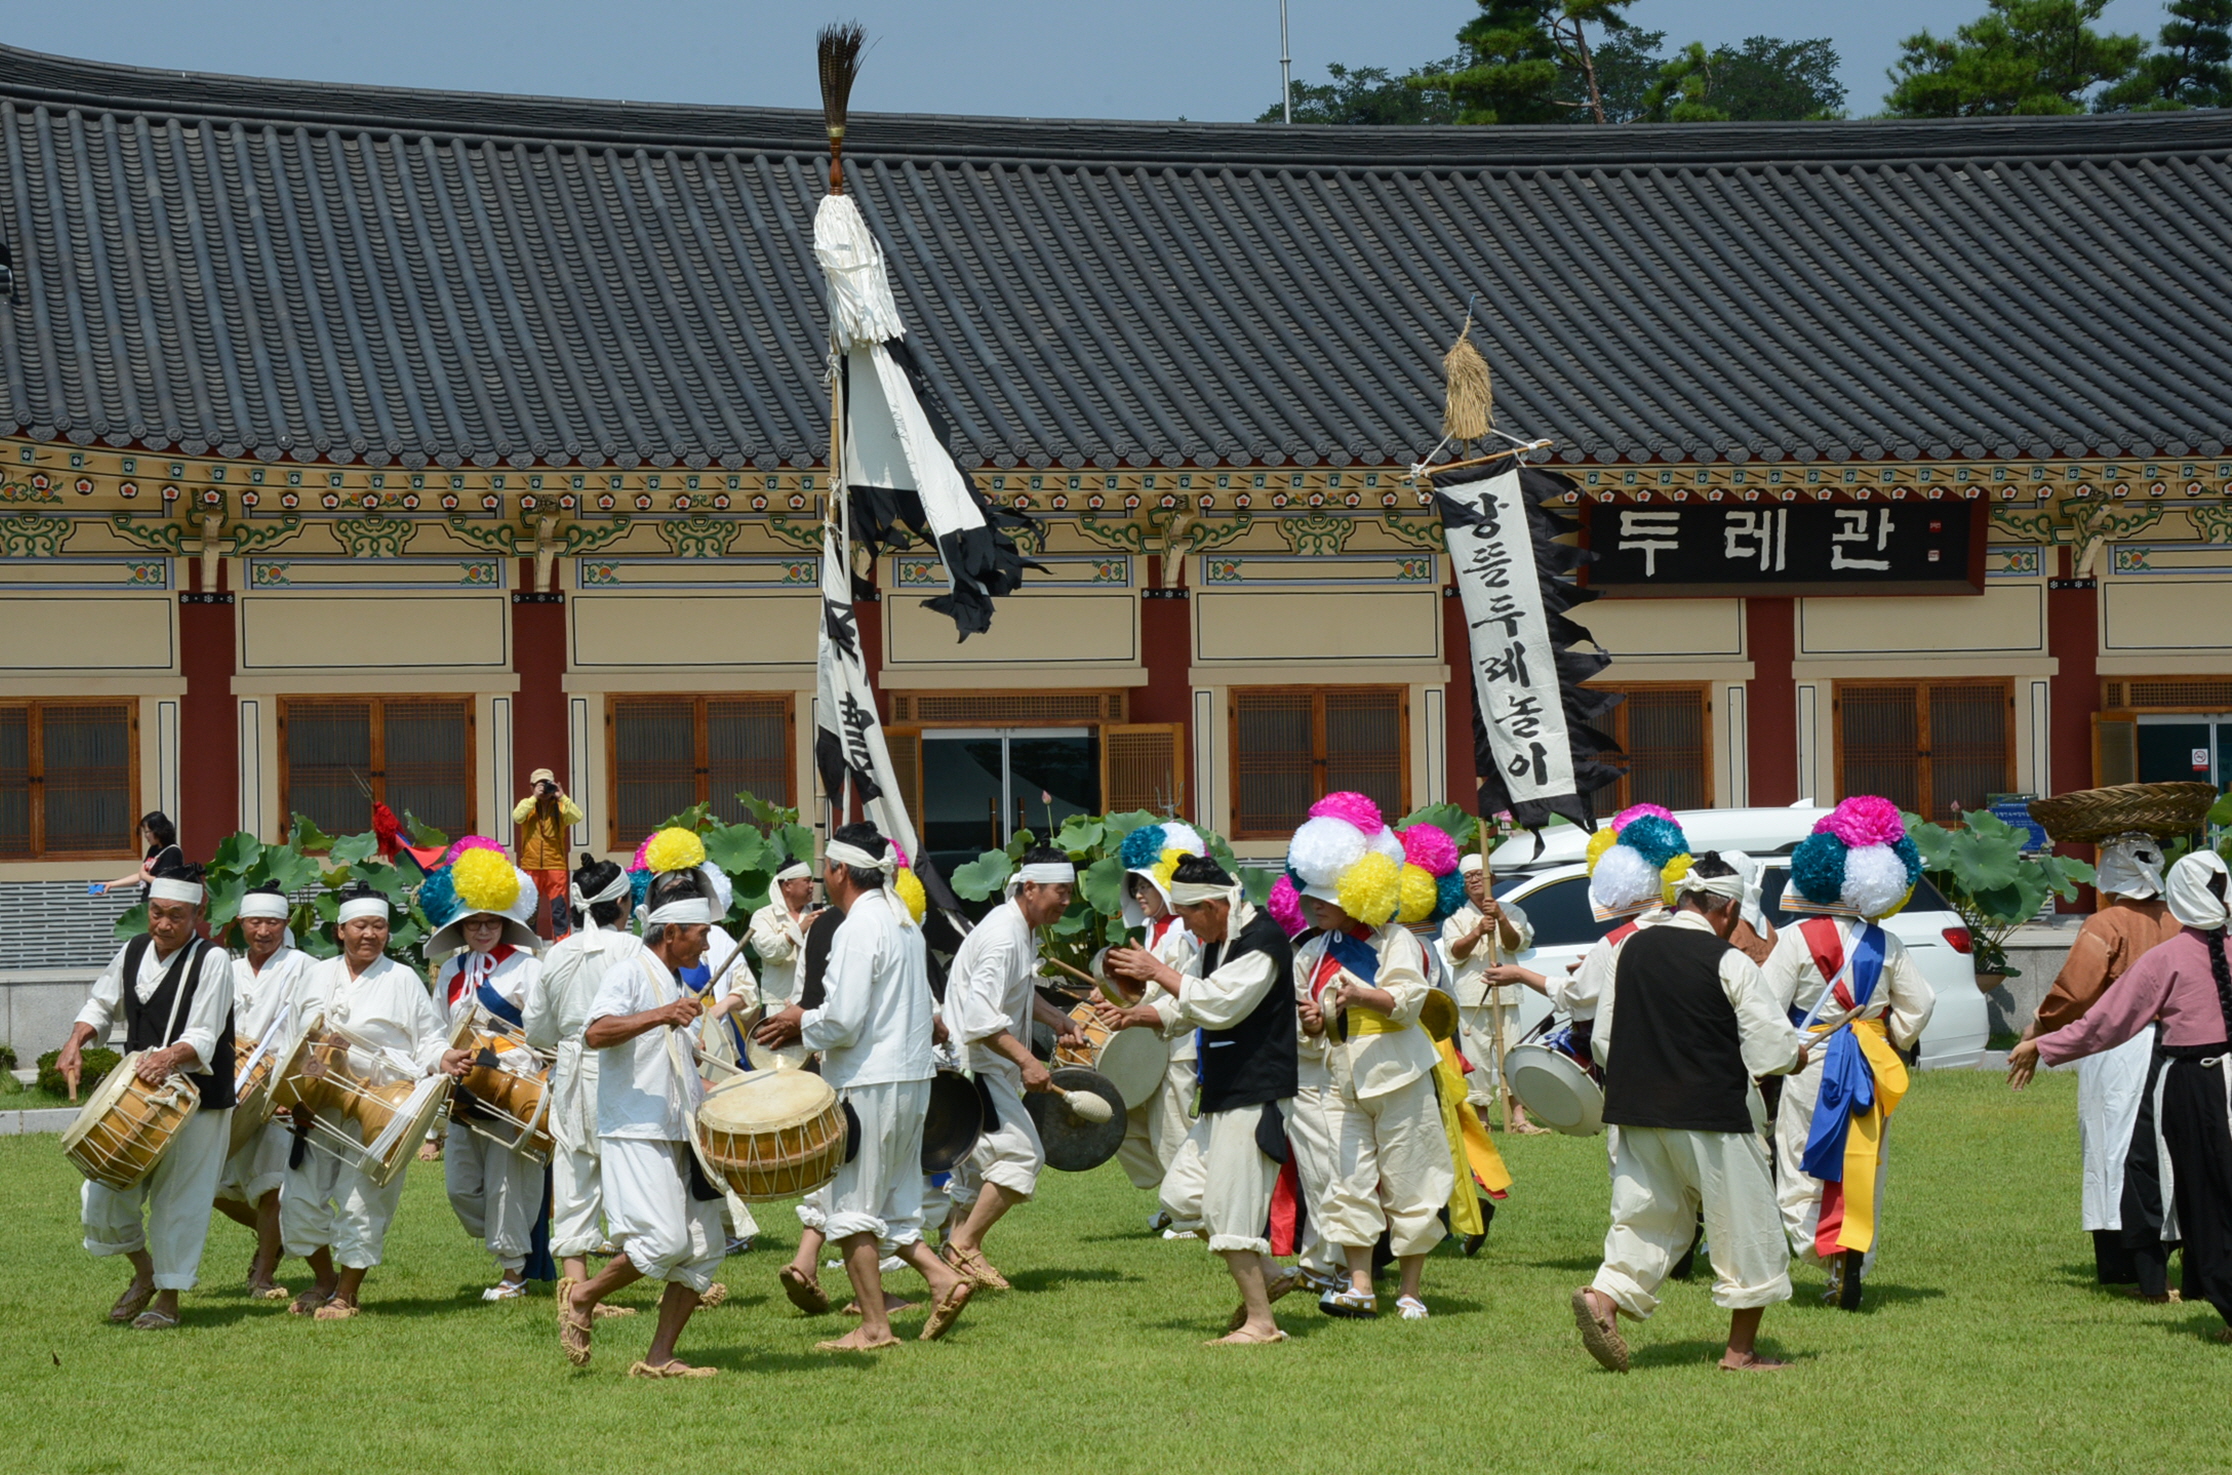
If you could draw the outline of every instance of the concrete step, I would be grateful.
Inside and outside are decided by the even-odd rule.
[[[24,1110],[0,1110],[0,1136],[9,1136],[64,1132],[68,1128],[77,1115],[76,1109],[67,1108],[44,1108]]]

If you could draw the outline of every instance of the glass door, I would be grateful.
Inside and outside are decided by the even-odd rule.
[[[1027,829],[1044,840],[1071,815],[1098,813],[1101,807],[1099,738],[1097,728],[933,729],[921,733],[924,844],[943,872],[975,859],[985,850],[1004,848],[1018,830]]]
[[[2232,780],[2232,715],[2139,715],[2137,733],[2137,777],[2139,782],[2208,781],[2221,790]]]

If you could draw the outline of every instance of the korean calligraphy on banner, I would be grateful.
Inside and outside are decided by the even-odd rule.
[[[1594,561],[1585,575],[1585,583],[1615,596],[1654,593],[1834,594],[1839,593],[1972,593],[1980,589],[1980,570],[1972,566],[1972,553],[1983,547],[1982,503],[1903,503],[1867,505],[1706,506],[1588,506],[1581,509]]]
[[[839,529],[825,524],[821,565],[822,622],[818,636],[815,759],[825,793],[835,803],[850,790],[884,834],[898,841],[911,858],[921,854],[900,795],[859,643],[851,586],[849,550]],[[927,859],[916,860],[918,872]]]
[[[1561,530],[1541,505],[1544,491],[1567,486],[1561,478],[1506,462],[1500,474],[1438,478],[1435,502],[1441,512],[1455,584],[1463,602],[1474,677],[1476,754],[1482,814],[1508,809],[1521,824],[1537,828],[1555,814],[1593,826],[1589,795],[1616,775],[1597,760],[1613,744],[1593,725],[1617,698],[1581,686],[1607,664],[1603,656],[1572,649],[1589,637],[1564,611],[1590,597],[1567,577],[1579,551],[1551,541]]]

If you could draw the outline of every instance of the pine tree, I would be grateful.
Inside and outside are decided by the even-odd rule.
[[[2232,106],[2232,0],[2171,0],[2166,8],[2172,18],[2160,30],[2157,50],[2141,58],[2137,71],[2103,93],[2096,106],[2103,111]]]
[[[2113,88],[2135,72],[2145,45],[2140,37],[2094,31],[2107,0],[1988,0],[1988,12],[1944,39],[1925,30],[1901,41],[1903,56],[1889,74],[1894,85],[1886,101],[1893,116],[1940,117],[2075,113],[2083,110],[2087,94],[2102,86]]]

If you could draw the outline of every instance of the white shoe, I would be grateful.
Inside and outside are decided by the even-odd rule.
[[[1400,1318],[1406,1321],[1422,1321],[1428,1319],[1429,1313],[1424,1303],[1417,1298],[1409,1296],[1401,1296],[1396,1303]]]
[[[482,1299],[486,1302],[495,1302],[525,1297],[526,1287],[523,1279],[518,1281],[506,1279],[482,1291]]]

